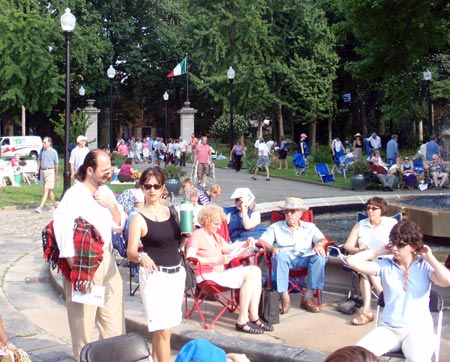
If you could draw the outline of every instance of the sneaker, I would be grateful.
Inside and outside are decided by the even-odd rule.
[[[295,174],[297,176],[301,175],[299,174],[301,173],[297,171]]]
[[[41,207],[37,207],[34,211],[37,213],[41,213],[42,212]]]

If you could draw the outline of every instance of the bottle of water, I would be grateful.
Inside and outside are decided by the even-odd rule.
[[[187,200],[183,200],[180,205],[180,224],[181,232],[184,233],[191,233],[194,231],[193,218],[193,206],[191,202]]]

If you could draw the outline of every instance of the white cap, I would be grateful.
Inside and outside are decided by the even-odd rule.
[[[255,196],[254,195],[249,188],[237,188],[233,193],[230,198],[233,199],[235,199],[242,198],[244,203],[248,205],[249,205],[255,200]]]
[[[145,196],[142,190],[140,189],[135,189],[137,190],[133,190],[133,202],[137,203],[138,202],[144,202],[145,198]]]
[[[83,135],[79,135],[77,138],[77,143],[81,142],[82,141],[87,141],[87,137]]]

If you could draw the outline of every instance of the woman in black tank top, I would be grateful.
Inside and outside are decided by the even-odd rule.
[[[127,258],[131,261],[140,264],[139,273],[139,278],[141,295],[149,330],[154,332],[152,340],[152,358],[160,362],[170,362],[170,345],[171,329],[181,323],[182,313],[182,305],[185,281],[185,269],[180,265],[181,258],[179,250],[182,236],[178,223],[168,207],[162,204],[161,200],[165,187],[165,178],[162,172],[152,169],[146,169],[139,180],[145,195],[145,206],[141,209],[139,214],[134,216],[131,222],[127,252]],[[139,245],[141,241],[143,246],[141,251]]]

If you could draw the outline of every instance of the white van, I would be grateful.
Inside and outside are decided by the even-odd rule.
[[[30,157],[36,160],[43,146],[41,137],[37,136],[4,136],[0,138],[1,151],[0,156],[8,159],[13,158],[16,153],[20,153],[20,157]]]

